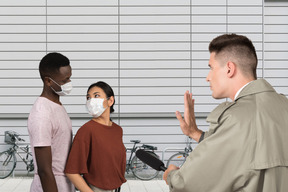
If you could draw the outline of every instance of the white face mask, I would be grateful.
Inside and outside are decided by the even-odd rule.
[[[60,96],[65,96],[69,94],[72,90],[73,88],[72,83],[71,81],[63,85],[60,85],[54,81],[54,80],[50,78],[53,82],[61,88],[61,91],[55,91],[51,86],[51,88],[54,92]]]
[[[88,101],[87,99],[86,106],[89,113],[90,114],[94,117],[96,118],[102,115],[102,113],[107,109],[103,107],[104,98],[90,98]]]

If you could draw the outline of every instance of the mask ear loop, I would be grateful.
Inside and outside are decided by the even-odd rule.
[[[51,78],[49,77],[47,77],[51,80],[57,85],[61,88],[61,86]]]
[[[61,86],[51,78],[49,76],[48,78],[52,81],[56,84],[56,85],[60,87],[62,91],[62,89]],[[57,91],[51,86],[50,87],[56,94]]]
[[[56,93],[57,91],[54,90],[52,86],[49,87]]]

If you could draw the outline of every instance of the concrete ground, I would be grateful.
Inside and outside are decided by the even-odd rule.
[[[126,183],[123,184],[121,188],[121,192],[169,192],[169,188],[166,184],[164,180],[160,179],[156,179],[148,181],[137,180],[133,179],[128,179]],[[33,178],[31,177],[9,177],[5,179],[0,179],[0,191],[3,192],[29,192],[31,183]]]

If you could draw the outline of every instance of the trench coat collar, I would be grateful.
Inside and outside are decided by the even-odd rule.
[[[219,123],[219,120],[222,114],[228,109],[232,106],[237,103],[238,100],[246,96],[255,94],[263,92],[275,92],[274,88],[265,80],[263,79],[259,79],[252,82],[245,87],[244,88],[239,94],[235,100],[235,101],[230,102],[228,101],[221,104],[214,109],[208,116],[206,120],[207,122],[217,124]]]
[[[275,92],[275,89],[264,79],[258,79],[253,81],[245,87],[244,88],[239,94],[235,100],[236,101],[241,98],[250,95],[252,95],[263,92]]]

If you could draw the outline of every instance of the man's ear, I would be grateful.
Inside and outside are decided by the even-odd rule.
[[[226,68],[227,66],[227,75],[229,78],[233,78],[231,77],[235,76],[236,72],[236,67],[235,63],[229,61],[229,63],[228,61]]]
[[[44,77],[44,84],[49,87],[51,86],[52,80],[48,77]]]

